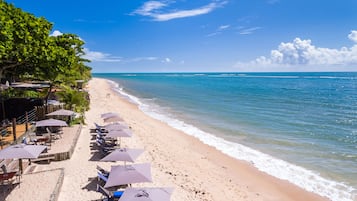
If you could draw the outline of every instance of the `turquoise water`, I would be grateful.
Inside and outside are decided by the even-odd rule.
[[[249,161],[259,169],[272,175],[289,181],[309,190],[328,197],[332,200],[357,200],[357,73],[202,73],[130,74],[94,74],[94,76],[109,79],[118,92],[134,101],[147,114],[200,139],[205,143],[215,147],[223,152],[236,158]]]

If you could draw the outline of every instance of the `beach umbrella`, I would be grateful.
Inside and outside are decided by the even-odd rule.
[[[19,144],[15,144],[17,145],[12,145],[2,150],[0,150],[0,159],[6,159],[19,158],[26,159],[37,158],[41,152],[43,152],[47,147],[48,146],[38,145],[33,145]]]
[[[104,128],[109,131],[112,130],[121,130],[128,129],[130,128],[126,125],[122,123],[112,123],[114,124],[105,125]]]
[[[119,147],[121,143],[121,137],[130,137],[132,136],[132,132],[128,129],[124,129],[126,130],[109,130],[107,134],[104,136],[107,138],[111,138],[116,139],[114,138],[119,138]]]
[[[36,122],[35,127],[41,127],[50,126],[54,126],[61,127],[68,126],[68,125],[65,121],[54,119],[50,118],[52,119],[48,119],[39,121]]]
[[[57,110],[48,114],[45,115],[47,116],[72,116],[76,114],[75,112],[70,110],[60,109],[61,110]]]
[[[103,117],[103,121],[107,123],[114,122],[123,122],[124,120],[119,116],[112,116],[104,118]]]
[[[2,150],[0,150],[0,159],[11,159],[18,158],[19,160],[19,166],[21,173],[22,171],[22,160],[20,159],[29,159],[38,158],[38,157],[47,147],[48,146],[38,145],[33,145],[19,144],[15,144],[17,145],[12,145]]]
[[[105,188],[123,185],[128,184],[146,182],[152,182],[151,169],[151,167],[149,163],[146,163],[142,164],[136,164],[124,166],[121,165],[113,166],[111,168],[108,179],[104,187]]]
[[[171,193],[172,195],[173,189],[171,188],[149,187],[151,188],[145,187],[147,188],[126,188],[123,194],[120,199],[120,201],[170,201]]]
[[[117,113],[111,112],[107,112],[109,113],[105,113],[101,114],[101,118],[104,118],[102,119],[111,117],[115,116],[119,116],[119,114]]]
[[[120,149],[116,149],[112,152],[100,160],[101,161],[119,161],[130,162],[134,162],[135,159],[144,152],[144,149],[136,149],[126,148],[122,148]]]
[[[112,138],[125,137],[130,137],[132,136],[132,132],[130,130],[126,129],[124,130],[109,130],[107,134],[106,133],[106,137]]]

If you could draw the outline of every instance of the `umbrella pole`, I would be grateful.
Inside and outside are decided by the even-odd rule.
[[[22,167],[23,163],[22,165],[22,159],[19,159],[19,168],[21,175],[23,172],[23,165]]]

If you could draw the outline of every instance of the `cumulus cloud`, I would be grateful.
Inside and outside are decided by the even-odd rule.
[[[52,36],[56,37],[62,35],[64,34],[58,30],[54,30],[56,31],[53,31],[53,33],[49,35]]]
[[[350,34],[348,36],[349,39],[356,43],[357,43],[357,31],[356,30],[352,30]]]
[[[337,49],[333,49],[327,48],[317,47],[313,45],[311,40],[308,39],[304,40],[299,38],[295,38],[292,42],[283,43],[283,42],[279,45],[277,49],[271,51],[269,58],[264,56],[259,57],[254,60],[247,63],[243,63],[241,62],[237,63],[236,67],[240,67],[242,66],[254,68],[255,67],[264,67],[268,69],[271,67],[279,67],[286,66],[284,67],[303,66],[340,66],[357,65],[357,31],[353,30],[348,36],[349,39],[356,43],[351,48],[344,47]]]
[[[152,18],[156,21],[166,21],[175,19],[179,18],[183,18],[196,16],[206,14],[211,12],[219,7],[220,7],[226,3],[226,1],[215,1],[208,4],[204,6],[197,8],[185,10],[178,10],[176,9],[172,11],[167,11],[162,8],[164,8],[169,6],[169,4],[158,1],[149,1],[145,3],[141,7],[133,12],[133,14],[136,14],[144,16],[148,16]]]

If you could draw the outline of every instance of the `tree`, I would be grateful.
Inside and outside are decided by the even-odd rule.
[[[90,78],[90,68],[83,63],[90,61],[80,58],[84,55],[83,48],[84,43],[79,37],[74,34],[65,34],[58,36],[51,36],[49,35],[53,25],[44,18],[38,18],[31,14],[24,12],[20,9],[16,8],[12,5],[0,0],[0,79],[4,74],[20,76],[22,75],[31,76],[38,78],[43,78],[55,82],[59,79],[63,80],[84,79]]]
[[[45,96],[46,103],[51,92],[54,87],[63,87],[62,91],[69,94],[61,94],[65,97],[72,97],[63,99],[72,103],[70,104],[77,104],[80,102],[84,102],[83,108],[87,109],[86,102],[82,100],[86,98],[86,93],[76,93],[68,89],[68,86],[73,86],[76,80],[83,80],[88,81],[91,77],[91,68],[84,64],[91,61],[81,58],[84,54],[83,47],[84,43],[79,37],[74,34],[64,34],[57,36],[50,36],[50,32],[52,28],[52,23],[48,22],[45,18],[39,18],[29,13],[24,12],[20,9],[16,8],[12,5],[0,0],[0,79],[4,76],[37,80],[50,81],[50,86]],[[82,99],[78,97],[83,95]]]
[[[27,72],[31,72],[35,66],[51,57],[48,47],[50,30],[52,29],[52,24],[42,17],[38,18],[31,14],[23,12],[20,8],[16,8],[12,5],[0,0],[0,78],[2,78],[4,74],[10,74]]]

